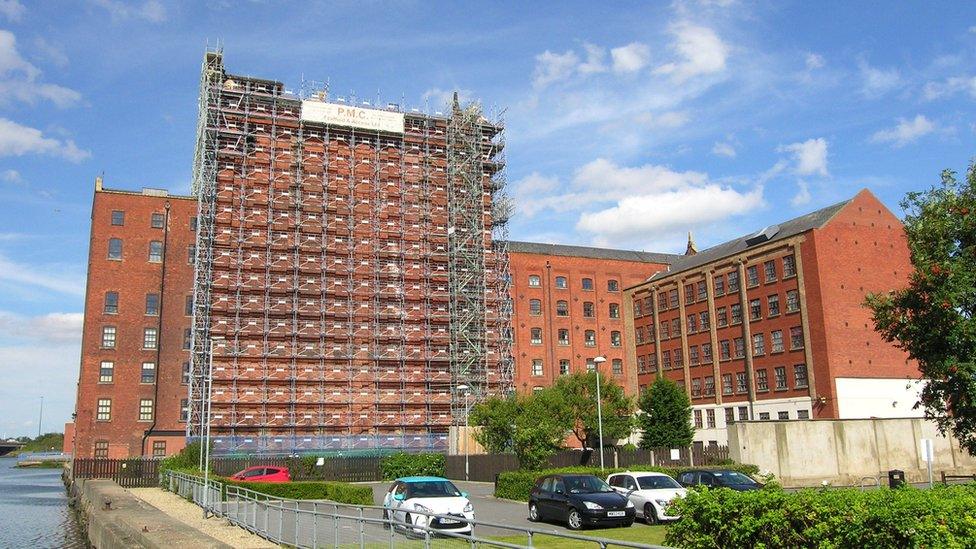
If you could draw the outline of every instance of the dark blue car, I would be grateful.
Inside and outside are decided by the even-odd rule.
[[[617,493],[603,480],[593,475],[573,474],[558,474],[539,478],[530,495],[528,506],[530,521],[557,520],[566,523],[569,529],[578,530],[586,526],[631,526],[635,519],[636,508],[627,498]]]

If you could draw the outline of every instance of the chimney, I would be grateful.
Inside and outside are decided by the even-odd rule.
[[[698,252],[696,245],[693,239],[692,232],[689,230],[688,237],[687,247],[684,255],[688,256],[697,254]]]

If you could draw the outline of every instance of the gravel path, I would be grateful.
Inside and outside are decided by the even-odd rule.
[[[170,492],[157,488],[130,488],[129,492],[173,518],[199,531],[231,546],[244,549],[256,549],[277,548],[278,546],[267,541],[260,537],[234,525],[229,524],[226,519],[214,517],[203,520],[202,515],[202,508]]]

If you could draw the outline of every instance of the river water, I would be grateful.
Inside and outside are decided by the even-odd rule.
[[[16,469],[16,458],[0,458],[0,547],[49,548],[85,548],[87,545],[68,504],[60,469]]]

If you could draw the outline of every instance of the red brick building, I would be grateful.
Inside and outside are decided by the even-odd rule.
[[[72,443],[66,430],[66,444],[77,457],[121,457],[172,454],[184,446],[192,304],[193,268],[197,203],[194,198],[169,195],[164,191],[144,189],[141,193],[103,189],[100,177],[95,183],[81,358]]]
[[[594,368],[593,358],[603,355],[607,360],[600,371],[611,376],[632,395],[637,389],[637,373],[633,360],[628,360],[625,350],[632,333],[625,328],[623,289],[645,280],[679,256],[655,253],[512,241],[509,245],[510,269],[512,284],[515,382],[517,390],[525,392],[551,385],[558,376]]]
[[[683,385],[692,400],[697,442],[724,443],[726,422],[744,420],[918,416],[911,408],[917,399],[917,388],[906,389],[906,378],[917,377],[917,366],[874,331],[870,311],[862,305],[866,294],[903,287],[912,268],[901,222],[872,194],[864,189],[852,199],[673,261],[670,269],[626,290],[626,316],[634,320],[628,352],[637,367],[638,386],[644,388],[660,374]]]

